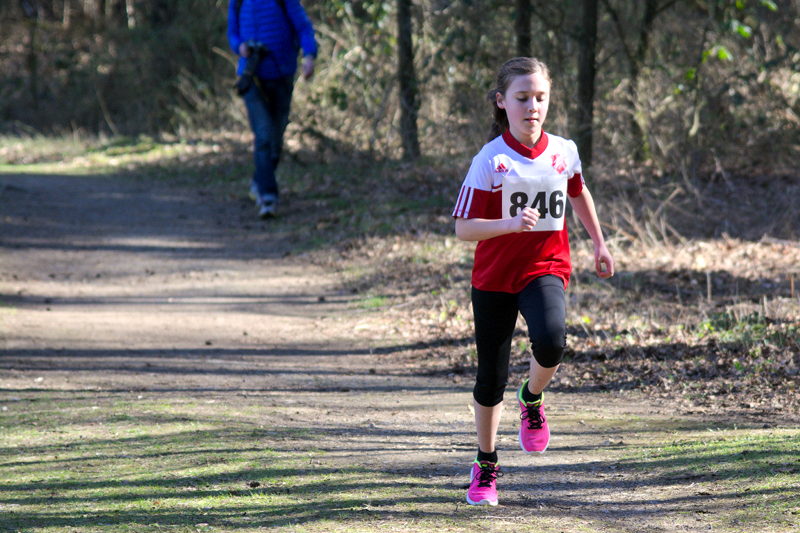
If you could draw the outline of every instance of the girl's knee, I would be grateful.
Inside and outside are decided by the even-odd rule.
[[[505,389],[507,385],[507,379],[491,383],[484,382],[477,380],[473,392],[473,397],[478,404],[487,407],[492,407],[502,402]]]
[[[552,337],[543,341],[541,340],[536,341],[532,339],[533,355],[537,363],[544,368],[551,368],[559,365],[562,361],[566,345],[565,335],[556,337]]]

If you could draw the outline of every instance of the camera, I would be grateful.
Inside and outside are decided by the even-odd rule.
[[[254,82],[254,76],[260,62],[269,54],[269,50],[264,44],[254,40],[250,40],[245,43],[250,52],[246,59],[245,65],[241,75],[235,85],[238,95],[244,95],[250,88]]]

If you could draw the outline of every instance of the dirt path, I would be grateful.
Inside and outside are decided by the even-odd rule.
[[[316,454],[314,461],[334,472],[357,466],[356,481],[344,491],[370,487],[359,506],[364,521],[379,529],[414,531],[414,524],[434,524],[440,530],[471,530],[463,524],[505,532],[535,525],[541,531],[706,531],[719,524],[728,508],[735,506],[735,494],[711,494],[679,480],[661,478],[618,464],[623,449],[634,450],[665,431],[706,427],[702,421],[679,418],[666,407],[649,404],[634,394],[550,394],[554,438],[549,452],[538,458],[517,452],[513,408],[506,411],[500,442],[504,467],[500,507],[475,509],[463,504],[463,486],[475,446],[469,409],[469,379],[456,383],[445,377],[410,376],[396,355],[405,349],[402,339],[375,338],[358,326],[362,312],[338,289],[335,277],[289,254],[293,243],[274,225],[252,221],[249,206],[210,197],[202,192],[120,178],[40,175],[0,175],[0,290],[2,330],[0,370],[2,389],[18,394],[31,389],[124,396],[136,393],[256,405],[267,427],[304,432],[288,446],[267,431],[264,444],[288,454]],[[337,498],[315,495],[316,513],[289,507],[270,525],[329,531]],[[417,480],[404,486],[402,496],[383,497],[380,491],[392,477]],[[327,526],[314,526],[323,517]]]
[[[203,382],[203,373],[190,371],[200,360],[209,365],[242,366],[241,361],[256,358],[274,369],[297,367],[296,354],[309,363],[307,368],[335,367],[346,337],[324,321],[347,303],[330,292],[331,278],[300,261],[281,259],[290,247],[281,234],[271,234],[267,225],[250,230],[241,230],[243,213],[238,205],[214,201],[195,191],[183,191],[118,179],[60,176],[5,176],[2,181],[4,255],[2,259],[3,300],[19,311],[4,318],[10,334],[5,340],[7,355],[20,354],[33,366],[39,353],[63,350],[70,352],[70,371],[85,369],[88,375],[97,371],[97,357],[111,358],[104,365],[110,376],[100,376],[101,382],[152,387],[174,383],[171,376],[143,378],[129,370],[140,369],[148,357],[171,359],[177,373],[184,365],[186,388]]]

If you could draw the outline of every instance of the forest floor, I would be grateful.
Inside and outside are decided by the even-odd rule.
[[[16,165],[0,171],[0,531],[514,531],[534,528],[543,532],[796,531],[800,524],[800,433],[797,388],[800,316],[793,282],[800,256],[795,238],[688,238],[674,244],[628,246],[612,239],[620,273],[609,283],[592,278],[586,243],[574,242],[576,273],[570,288],[569,355],[545,397],[553,438],[547,453],[530,457],[517,449],[518,418],[510,390],[498,442],[502,468],[499,507],[470,507],[464,501],[468,472],[476,448],[470,403],[474,365],[468,304],[470,245],[456,242],[446,231],[449,198],[424,189],[432,171],[400,165],[377,171],[374,181],[345,187],[340,168],[288,160],[284,169],[285,199],[279,219],[259,222],[240,182],[226,179],[241,170],[214,160],[212,149],[201,164],[175,178],[175,168],[192,167],[181,154],[171,167],[116,164],[100,173],[94,163]],[[524,376],[527,345],[522,322],[514,344],[513,388]],[[404,187],[422,188],[415,201]],[[385,171],[404,176],[387,183]]]

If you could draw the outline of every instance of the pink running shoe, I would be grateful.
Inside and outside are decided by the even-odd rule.
[[[519,435],[519,441],[522,450],[527,453],[542,453],[547,449],[550,438],[550,432],[544,412],[543,397],[536,402],[530,403],[524,402],[522,398],[522,387],[527,387],[528,379],[522,385],[518,392],[518,398],[521,414],[521,425]]]
[[[496,486],[496,478],[502,475],[498,463],[484,462],[480,463],[475,459],[470,474],[470,484],[466,499],[470,505],[485,505],[496,506],[498,502]]]

